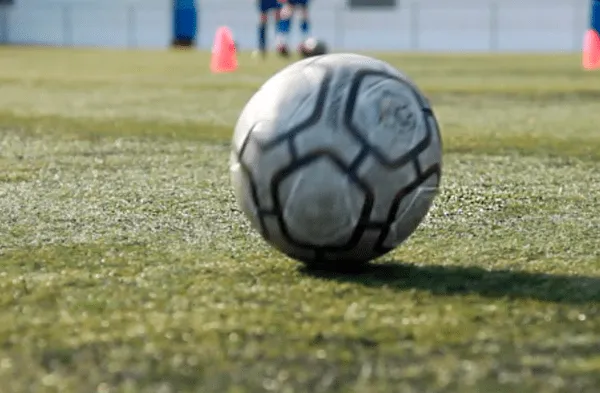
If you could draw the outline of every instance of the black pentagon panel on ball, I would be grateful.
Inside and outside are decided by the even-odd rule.
[[[368,227],[370,214],[374,200],[374,196],[368,185],[347,168],[343,161],[333,153],[328,151],[318,151],[305,156],[295,161],[290,165],[281,169],[272,179],[271,186],[272,197],[275,204],[273,211],[277,216],[279,223],[281,232],[289,243],[299,247],[304,247],[319,250],[321,254],[325,252],[334,252],[348,250],[354,248],[361,238],[362,234]],[[363,199],[362,204],[359,208],[360,212],[358,216],[351,232],[346,240],[343,244],[333,244],[329,243],[321,244],[316,244],[300,239],[295,238],[291,231],[284,215],[286,201],[281,201],[281,191],[282,185],[286,179],[316,163],[321,160],[326,160],[329,164],[336,168],[342,178],[349,181],[355,189],[359,190]]]
[[[426,110],[425,113],[425,119],[430,137],[430,143],[424,150],[420,152],[418,157],[415,161],[415,165],[420,169],[429,167],[434,164],[437,164],[441,166],[442,146],[442,141],[439,126],[433,112]]]
[[[398,168],[391,169],[380,162],[373,154],[367,156],[363,163],[358,167],[356,172],[359,177],[367,182],[374,193],[375,201],[370,217],[371,222],[376,223],[385,223],[387,219],[390,208],[397,194],[398,190],[415,182],[419,176],[419,171],[412,162]]]
[[[268,149],[261,146],[255,133],[251,133],[240,156],[240,160],[244,163],[251,172],[254,178],[256,187],[257,195],[261,203],[261,210],[272,211],[274,205],[271,197],[270,188],[270,180],[281,167],[286,166],[292,163],[295,155],[291,154],[288,144],[280,144]]]
[[[435,164],[424,170],[418,169],[419,176],[415,180],[415,181],[399,190],[398,191],[394,199],[386,220],[376,244],[376,249],[382,253],[385,253],[394,248],[384,244],[396,219],[399,209],[403,201],[407,196],[420,187],[434,176],[436,180],[436,188],[439,183],[441,176],[441,167],[439,164]]]
[[[328,252],[324,251],[317,255],[319,259],[312,264],[325,266],[329,265],[335,268],[352,268],[366,263],[392,250],[392,248],[384,250],[380,247],[376,247],[376,243],[379,237],[382,227],[373,225],[373,223],[369,223],[366,228],[356,246],[352,249],[333,252]]]
[[[265,226],[270,235],[268,241],[273,242],[276,246],[277,249],[290,257],[297,260],[306,261],[312,261],[318,258],[318,250],[298,247],[290,243],[283,235],[280,229],[280,225],[276,215],[265,215],[264,220]]]
[[[250,189],[250,195],[251,199],[250,203],[254,205],[253,207],[257,214],[258,224],[259,228],[257,228],[265,239],[269,239],[269,234],[265,225],[264,220],[264,216],[258,196],[256,184],[253,178],[250,168],[240,159],[244,149],[239,152],[232,151],[237,160],[236,164],[239,165],[240,171],[242,176],[245,177],[245,181],[247,182]],[[237,198],[238,201],[242,201],[244,198]]]
[[[403,79],[385,72],[370,70],[361,70],[355,75],[350,88],[344,112],[344,122],[346,127],[352,135],[363,144],[369,147],[371,153],[384,165],[391,168],[397,168],[407,164],[427,148],[431,141],[431,128],[429,124],[426,120],[426,114],[427,108],[422,106],[424,103],[420,94],[416,91],[412,85]],[[382,146],[375,145],[368,140],[367,135],[370,130],[363,130],[355,122],[354,117],[361,85],[367,77],[374,77],[386,81],[393,81],[400,84],[410,92],[413,99],[420,105],[417,114],[421,118],[412,120],[414,121],[423,122],[425,132],[421,139],[409,150],[397,156],[390,156],[384,148],[391,145],[402,146],[403,148],[405,144],[399,143],[395,143]],[[405,111],[400,115],[415,116],[414,111]],[[398,108],[397,112],[404,110],[404,108]],[[396,119],[400,122],[405,119]],[[390,124],[392,128],[396,124]],[[392,97],[389,101],[393,101]]]
[[[261,86],[244,107],[237,121],[232,142],[237,149],[241,149],[243,142],[251,134],[254,140],[264,149],[268,149],[282,143],[289,143],[289,138],[310,127],[319,121],[323,113],[333,71],[328,67],[312,64],[313,60],[298,62],[279,72]],[[273,102],[278,102],[278,107],[273,107]]]
[[[314,110],[309,117],[298,124],[282,132],[274,139],[264,144],[264,148],[270,148],[278,144],[288,142],[290,138],[292,138],[304,130],[316,124],[321,118],[324,112],[324,108],[333,74],[332,70],[327,67],[322,67],[315,64],[304,68],[307,69],[317,68],[323,71],[324,73],[321,84],[315,100],[314,101]]]
[[[326,124],[327,119],[323,119],[319,124],[296,135],[294,138],[290,138],[291,147],[290,152],[298,157],[302,157],[317,151],[328,151],[346,164],[350,170],[354,170],[360,163],[368,153],[367,149],[349,133]],[[329,104],[327,112],[324,116],[328,117],[335,109]]]
[[[254,127],[252,127],[250,132],[246,134],[243,140],[239,151],[235,151],[235,145],[232,149],[232,154],[234,154],[243,174],[245,177],[250,189],[251,200],[257,213],[258,223],[261,228],[258,228],[263,236],[268,239],[270,235],[267,227],[265,224],[265,216],[274,216],[273,207],[271,206],[264,206],[259,195],[259,190],[257,181],[254,178],[252,168],[244,161],[244,155],[247,151],[250,145],[256,146],[262,148],[260,144],[253,133]]]

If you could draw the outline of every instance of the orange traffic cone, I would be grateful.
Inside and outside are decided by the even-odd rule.
[[[600,37],[594,29],[591,29],[586,32],[584,37],[583,52],[582,64],[584,68],[589,70],[594,69],[600,68]]]
[[[238,67],[237,57],[235,44],[231,30],[227,27],[224,26],[217,29],[212,50],[212,54],[210,68],[213,73],[223,73],[236,71]]]

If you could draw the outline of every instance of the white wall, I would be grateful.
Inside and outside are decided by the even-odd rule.
[[[8,6],[2,5],[0,5],[0,44],[3,44],[7,42],[8,38]]]
[[[400,6],[396,10],[374,11],[353,11],[345,9],[343,0],[313,0],[313,32],[339,50],[411,50],[436,51],[580,51],[583,33],[587,25],[588,0],[398,0]],[[8,15],[8,41],[14,43],[27,43],[57,45],[134,47],[167,47],[171,40],[172,0],[17,0]],[[237,41],[243,49],[255,48],[256,42],[256,0],[198,0],[200,10],[198,47],[210,48],[215,30],[219,25],[229,25],[233,30]]]
[[[132,47],[165,47],[171,42],[172,0],[139,0],[135,1],[119,0],[17,0],[8,13],[8,42],[18,44],[93,46]]]
[[[338,49],[375,50],[471,51],[571,51],[580,50],[584,32],[588,23],[589,0],[398,0],[399,6],[394,10],[384,10],[354,11],[345,9],[344,4],[333,0],[313,0],[313,15],[314,34],[321,37]],[[220,24],[229,24],[234,30],[241,47],[254,47],[256,43],[256,16],[247,17],[247,13],[253,14],[254,0],[203,0],[203,8],[201,46],[206,47],[210,46],[211,32]]]

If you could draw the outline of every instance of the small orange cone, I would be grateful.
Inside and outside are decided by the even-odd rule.
[[[597,32],[593,29],[589,29],[585,34],[584,39],[582,64],[585,69],[590,70],[600,68],[600,37]]]
[[[235,44],[231,30],[227,27],[223,26],[217,29],[212,50],[212,54],[210,68],[213,73],[220,73],[233,72],[237,70],[238,64]]]

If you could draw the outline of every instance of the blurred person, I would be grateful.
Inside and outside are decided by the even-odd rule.
[[[310,37],[311,27],[309,9],[310,0],[279,0],[283,4],[283,8],[281,11],[281,18],[279,23],[280,41],[278,44],[278,52],[283,55],[286,56],[288,52],[288,41],[293,17],[297,9],[300,13],[300,31],[302,35],[301,42],[298,48],[300,52],[302,49],[302,43]]]
[[[258,40],[258,51],[263,57],[266,56],[267,50],[267,29],[269,18],[269,14],[272,13],[273,15],[276,28],[276,31],[279,32],[280,24],[280,13],[282,5],[278,0],[257,0],[257,4],[259,9]]]

